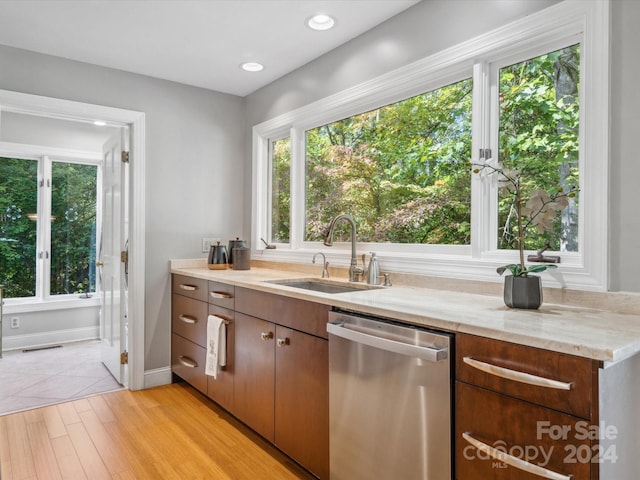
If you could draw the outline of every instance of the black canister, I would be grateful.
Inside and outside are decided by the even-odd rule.
[[[208,268],[213,270],[220,269],[228,269],[228,257],[226,247],[220,244],[219,240],[216,245],[211,245],[208,260]]]
[[[229,240],[228,249],[229,259],[229,263],[231,268],[234,268],[233,263],[234,265],[234,254],[233,252],[235,248],[247,247],[246,242],[246,241],[238,239],[240,238],[238,237],[237,236],[235,240]]]

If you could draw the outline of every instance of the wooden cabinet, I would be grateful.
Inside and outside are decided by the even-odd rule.
[[[457,334],[456,339],[455,440],[456,478],[460,480],[491,479],[533,480],[543,478],[582,480],[593,480],[597,478],[597,468],[592,468],[591,459],[597,452],[596,441],[590,433],[592,423],[597,423],[597,378],[598,362],[578,357],[465,334]]]
[[[172,275],[172,372],[189,383],[228,410],[233,412],[234,324],[234,287],[228,285],[180,275]],[[226,366],[218,368],[217,378],[205,375],[208,315],[217,315],[226,321]]]
[[[220,405],[315,475],[322,479],[329,479],[329,434],[328,345],[326,328],[329,306],[232,286],[220,282],[208,281],[174,275],[172,293],[172,371]],[[208,315],[217,315],[227,322],[227,365],[218,370],[217,379],[204,374],[206,355],[206,324]]]
[[[236,312],[236,356],[234,392],[235,398],[235,415],[241,420],[269,441],[274,442],[274,411],[275,387],[274,382],[275,360],[274,350],[275,342],[275,325],[270,322]]]
[[[328,379],[328,342],[326,338],[326,322],[330,307],[257,291],[239,288],[236,291],[236,350],[235,395],[236,416],[273,443],[281,450],[320,478],[325,479],[329,477],[329,410]]]
[[[281,326],[276,326],[275,409],[275,443],[278,447],[318,476],[323,479],[329,478],[328,464],[329,454],[328,363],[328,341],[323,339]]]

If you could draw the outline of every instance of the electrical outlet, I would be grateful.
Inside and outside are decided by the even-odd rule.
[[[220,241],[220,238],[214,237],[202,237],[202,252],[207,254],[210,250],[210,246],[215,243]]]
[[[12,317],[11,319],[11,323],[10,325],[12,329],[16,329],[20,327],[20,321],[19,317]]]

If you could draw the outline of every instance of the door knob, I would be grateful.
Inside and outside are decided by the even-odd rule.
[[[262,332],[261,335],[261,339],[264,340],[268,340],[273,338],[273,333],[271,332]]]
[[[278,347],[282,347],[290,344],[290,342],[289,338],[285,337],[286,338],[278,338],[277,341],[277,345]]]
[[[104,263],[100,261],[96,261],[96,265],[97,267],[101,267],[104,266]]]

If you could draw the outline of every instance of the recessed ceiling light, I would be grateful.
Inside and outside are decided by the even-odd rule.
[[[104,121],[97,120],[93,122],[94,125],[99,126],[105,126],[106,124],[106,122]]]
[[[317,14],[307,19],[306,23],[308,27],[314,30],[322,31],[330,29],[335,25],[335,20],[331,16],[324,14]]]
[[[241,68],[246,71],[251,72],[256,72],[260,71],[264,69],[264,67],[262,64],[255,62],[246,62],[241,65]]]

